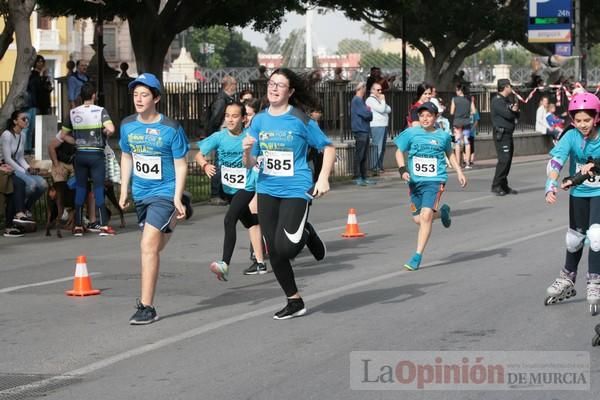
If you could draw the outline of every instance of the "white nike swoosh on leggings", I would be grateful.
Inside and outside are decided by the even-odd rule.
[[[308,209],[308,205],[307,203],[305,213],[301,221],[300,225],[298,229],[295,233],[291,234],[287,232],[284,227],[284,233],[285,233],[287,237],[292,243],[297,244],[299,243],[302,237],[306,220],[307,216]]]

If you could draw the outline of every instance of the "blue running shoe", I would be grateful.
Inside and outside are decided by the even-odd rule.
[[[375,180],[365,179],[363,181],[365,185],[374,185],[378,183]]]
[[[445,228],[449,228],[451,225],[451,211],[450,207],[446,204],[443,204],[440,210],[441,221],[443,225]]]
[[[411,271],[415,271],[419,269],[422,257],[422,255],[418,253],[415,253],[411,259],[406,263],[404,264],[404,268],[405,268]]]
[[[359,186],[366,186],[367,184],[363,178],[358,178],[354,180],[355,184]]]
[[[228,264],[223,261],[216,261],[212,263],[211,263],[209,269],[216,275],[218,280],[223,281],[228,281],[229,269]]]

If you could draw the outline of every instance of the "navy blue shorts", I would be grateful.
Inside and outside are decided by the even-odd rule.
[[[425,181],[417,183],[409,182],[409,191],[411,202],[411,211],[413,215],[419,215],[422,208],[429,208],[435,211],[437,210],[445,187],[445,183],[437,181]]]
[[[176,210],[172,199],[161,197],[149,197],[135,202],[135,206],[138,219],[138,226],[143,230],[145,224],[147,223],[165,233],[170,233],[173,231],[170,225],[175,217]]]

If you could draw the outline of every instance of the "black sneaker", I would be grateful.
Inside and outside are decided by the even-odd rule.
[[[276,313],[273,318],[277,320],[285,320],[304,315],[306,313],[306,309],[302,298],[288,298],[288,302],[286,306],[281,310]]]
[[[266,274],[267,272],[267,267],[265,263],[259,263],[255,261],[252,265],[245,270],[243,271],[244,275],[249,275]]]
[[[190,219],[193,215],[194,212],[191,201],[192,201],[192,196],[190,192],[184,191],[182,197],[182,203],[186,208],[186,213],[185,218],[186,220]]]
[[[19,213],[14,217],[12,222],[16,224],[34,224],[35,222],[32,218],[28,217],[25,213]]]
[[[24,234],[23,230],[18,228],[19,227],[7,227],[3,235],[5,237],[22,237],[25,235]]]
[[[97,222],[92,222],[94,223],[90,223],[86,226],[86,230],[90,232],[96,233],[100,233],[102,230],[102,225],[101,225]]]
[[[144,306],[138,299],[136,306],[137,310],[134,315],[130,318],[129,323],[132,325],[143,325],[150,324],[158,320],[159,318],[154,307],[150,306]]]
[[[305,225],[305,230],[308,235],[306,241],[306,245],[317,261],[324,259],[326,255],[326,248],[325,244],[318,235],[312,225],[307,221]]]

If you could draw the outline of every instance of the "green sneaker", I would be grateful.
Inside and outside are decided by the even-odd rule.
[[[218,280],[223,281],[228,281],[228,277],[229,273],[228,268],[228,264],[223,261],[216,261],[210,264],[210,270],[217,275]]]
[[[449,228],[451,224],[451,211],[450,207],[446,204],[443,204],[441,208],[440,209],[440,213],[441,221],[443,225],[445,228]]]
[[[417,253],[416,252],[408,262],[404,264],[404,268],[405,268],[411,271],[415,271],[419,269],[422,257],[422,255]]]

